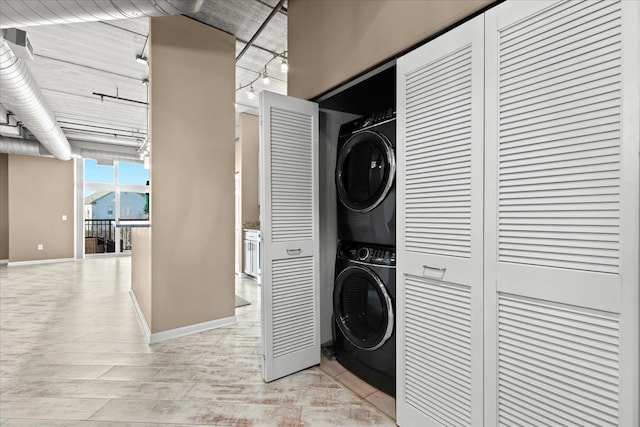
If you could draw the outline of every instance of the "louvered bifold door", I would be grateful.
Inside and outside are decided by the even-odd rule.
[[[262,238],[262,308],[263,376],[266,381],[271,381],[320,363],[319,294],[318,184],[318,104],[264,91],[260,94],[260,157],[261,197],[260,214]]]
[[[397,251],[397,362],[397,419],[400,426],[479,426],[482,421],[482,298],[483,294],[482,247],[483,205],[483,17],[477,17],[398,60],[398,132],[397,155],[398,160]]]
[[[636,1],[570,1],[505,2],[486,14],[486,194],[486,372],[486,425],[561,426],[638,426],[638,97],[639,7]]]

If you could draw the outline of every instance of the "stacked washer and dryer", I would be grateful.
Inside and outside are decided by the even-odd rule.
[[[396,287],[395,280],[396,208],[395,185],[395,150],[396,118],[394,108],[389,108],[346,123],[340,127],[335,177],[338,200],[338,241],[333,299],[333,335],[336,358],[346,368],[370,384],[391,395],[395,395],[396,342],[395,333],[395,305]]]

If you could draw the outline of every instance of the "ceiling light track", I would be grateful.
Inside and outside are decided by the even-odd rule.
[[[244,68],[245,70],[250,71],[257,73],[257,77],[252,80],[248,83],[244,85],[240,84],[236,91],[236,92],[248,87],[251,87],[247,95],[250,100],[253,100],[255,97],[255,91],[252,84],[262,78],[264,86],[270,84],[270,78],[267,72],[267,68],[269,64],[277,58],[282,58],[281,72],[286,74],[288,72],[287,55],[287,51],[285,51],[281,54],[275,53],[273,57],[266,63],[263,69],[265,71],[255,71]]]
[[[111,136],[117,139],[118,138],[130,139],[139,140],[146,138],[147,134],[140,132],[127,132],[121,133],[118,131],[113,132],[106,131],[76,128],[75,127],[61,126],[62,129],[66,131],[71,131],[80,133],[84,133],[98,135],[102,135]]]
[[[264,29],[266,27],[282,6],[285,0],[280,0],[276,6],[274,7],[269,15],[241,51],[236,58],[236,64],[251,46],[256,39],[257,39]]]
[[[274,7],[270,4],[262,0],[256,0],[257,2],[270,8]],[[288,11],[286,7],[282,6],[278,12],[284,14],[282,15],[287,15]]]
[[[149,103],[148,102],[131,99],[127,98],[119,97],[119,95],[110,95],[101,93],[93,92],[92,94],[100,97],[101,101],[104,101],[104,98],[119,100],[121,101],[133,103],[145,105],[149,105]]]
[[[149,40],[150,32],[145,36],[145,41],[140,54],[136,56],[136,60],[137,62],[142,64],[149,65],[148,59],[145,55],[145,51]]]
[[[283,79],[273,75],[274,74],[269,73],[269,77],[272,81],[276,81],[285,84],[287,83],[287,81]],[[260,71],[256,71],[252,69],[246,67],[240,66],[236,66],[236,68],[246,71],[254,73],[258,75],[262,72]],[[273,61],[272,60],[267,63],[268,66],[268,64]]]
[[[92,124],[86,124],[62,120],[59,120],[59,122],[63,128],[73,130],[81,131],[85,131],[100,132],[100,130],[105,133],[114,134],[114,132],[120,135],[127,136],[136,137],[144,137],[147,133],[144,131],[112,127],[96,125]],[[100,129],[99,130],[85,129],[89,128]]]
[[[283,54],[277,53],[277,52],[259,45],[254,43],[251,46],[251,48],[255,48],[259,50],[263,51],[272,55],[274,55],[279,56]],[[236,41],[244,44],[248,44],[248,41],[238,38],[236,38]]]
[[[44,58],[45,59],[60,62],[79,67],[85,68],[103,73],[109,74],[128,79],[139,80],[139,78],[110,71],[74,62],[42,55],[35,53],[34,57]]]
[[[109,21],[96,21],[100,24],[108,25],[109,26],[129,33],[144,37],[145,37],[149,36],[145,33],[142,33],[114,24]]]

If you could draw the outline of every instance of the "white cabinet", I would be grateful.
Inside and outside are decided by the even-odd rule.
[[[396,332],[398,340],[397,355],[397,420],[400,425],[431,426],[482,425],[483,355],[483,239],[483,75],[484,69],[483,16],[470,21],[398,60],[398,137],[397,272],[398,294],[396,300],[398,319]]]
[[[263,90],[260,94],[260,144],[261,196],[262,266],[263,285],[262,292],[263,379],[268,382],[320,363],[319,290],[319,265],[318,152],[318,105]]]
[[[245,274],[256,278],[257,281],[260,285],[261,281],[260,254],[261,243],[260,240],[260,230],[244,230],[244,266],[243,270]]]
[[[397,61],[397,379],[397,422],[402,426],[578,425],[582,426],[639,425],[640,329],[639,217],[640,85],[640,1],[506,1],[402,57]],[[265,378],[271,380],[318,362],[318,289],[317,105],[269,94],[261,113],[262,221],[266,224],[263,299],[263,340],[265,344]]]
[[[406,55],[398,61],[398,246],[397,250],[398,372],[397,420],[401,426],[500,425],[638,425],[639,326],[639,274],[638,269],[640,66],[640,3],[631,1],[507,1]]]
[[[485,232],[485,329],[486,425],[534,424],[539,425],[624,426],[638,425],[638,129],[639,105],[638,72],[640,9],[635,1],[507,2],[486,13],[485,156],[486,219]]]

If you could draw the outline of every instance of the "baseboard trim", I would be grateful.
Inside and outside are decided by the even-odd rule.
[[[133,289],[129,289],[129,294],[132,300],[134,307],[139,319],[141,325],[145,334],[148,343],[150,343],[151,337],[151,332],[149,326],[141,308],[133,291]]]
[[[87,254],[83,254],[84,259],[99,259],[103,258],[122,257],[130,257],[132,253],[128,252],[122,252],[120,253],[109,253]]]
[[[45,259],[41,260],[21,261],[8,261],[7,265],[8,267],[21,266],[31,265],[44,264],[57,263],[70,262],[74,262],[77,260],[74,258],[62,258],[60,259]]]
[[[153,344],[168,340],[206,331],[232,325],[236,323],[235,315],[230,317],[223,318],[196,324],[177,328],[156,333],[152,333],[149,340],[149,344]]]
[[[129,293],[139,320],[149,344],[154,344],[168,340],[223,327],[232,325],[236,323],[236,319],[235,316],[223,318],[201,323],[155,333],[151,333],[149,326],[135,295],[135,293],[130,288]]]
[[[9,261],[8,259],[0,259],[0,265],[7,265]]]

